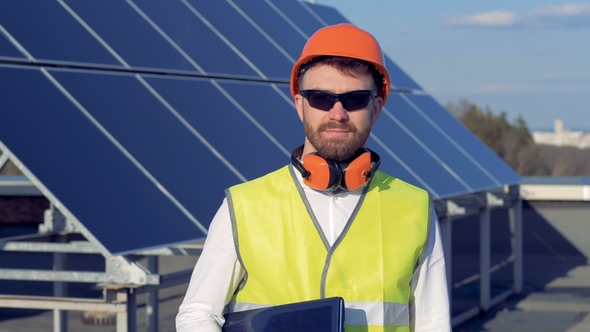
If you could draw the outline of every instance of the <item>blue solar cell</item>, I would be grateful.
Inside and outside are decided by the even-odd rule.
[[[446,134],[458,144],[481,165],[501,184],[512,184],[521,182],[521,177],[472,133],[437,102],[432,97],[425,95],[417,95],[407,94],[408,99],[412,102],[431,120],[446,132]]]
[[[197,72],[196,68],[188,61],[138,13],[126,1],[105,0],[101,1],[67,1],[68,5],[120,56],[132,67],[137,68],[162,69],[167,71],[192,72]]]
[[[114,254],[123,254],[143,249],[190,241],[203,236],[202,232],[103,134],[38,70],[0,67],[0,89],[3,93],[3,109],[7,110],[0,121],[0,139],[53,195],[60,201],[107,250]],[[36,97],[31,99],[31,91],[35,92]],[[177,165],[171,165],[172,173]]]
[[[476,163],[469,156],[462,152],[460,147],[449,140],[429,122],[405,100],[403,95],[393,93],[389,95],[388,104],[388,110],[410,131],[448,166],[463,181],[474,191],[478,191],[497,187],[500,185],[495,180],[487,175],[483,166]],[[437,123],[438,126],[445,126],[441,123]]]
[[[264,1],[240,0],[233,0],[233,3],[239,7],[243,11],[253,20],[285,50],[294,59],[298,58],[306,41],[306,37],[302,35]]]
[[[317,4],[307,3],[305,4],[310,8],[317,14],[329,25],[333,25],[341,23],[350,23],[350,21],[346,19],[343,15],[334,8],[321,5]]]
[[[258,128],[219,90],[209,80],[189,79],[176,79],[153,77],[149,77],[145,79],[211,144],[247,179],[254,179],[282,166],[289,161],[288,156],[284,153]],[[251,96],[262,104],[264,101],[263,96]]]
[[[14,45],[12,45],[8,39],[1,34],[0,35],[0,58],[18,59],[25,60],[27,60],[26,59],[23,54],[20,53]]]
[[[54,76],[140,163],[202,224],[207,227],[223,198],[223,189],[212,193],[209,188],[225,188],[237,183],[241,182],[192,132],[132,75],[121,75],[52,71]]]
[[[419,180],[407,169],[391,155],[389,151],[384,148],[372,137],[370,137],[367,142],[367,146],[372,150],[379,154],[382,160],[381,165],[379,169],[384,172],[391,176],[393,176],[414,185],[429,191],[429,187]]]
[[[391,88],[395,89],[406,90],[422,90],[422,88],[412,79],[396,64],[385,54],[385,61],[386,67],[390,75],[391,83]]]
[[[208,27],[185,5],[178,1],[168,1],[164,6],[160,0],[142,0],[135,3],[146,14],[180,47],[209,75],[220,75],[258,77],[255,71],[242,59]]]
[[[190,5],[206,18],[216,29],[236,47],[268,78],[283,79],[288,79],[293,63],[272,44],[226,1],[194,0],[189,0]]]
[[[288,150],[291,151],[303,143],[304,132],[302,124],[298,116],[290,94],[281,91],[284,97],[275,90],[269,84],[230,82],[220,82],[221,86],[235,98],[260,124]]]
[[[61,62],[92,63],[110,66],[121,67],[116,59],[94,38],[56,1],[42,1],[25,0],[21,1],[0,1],[0,23],[35,59]]]
[[[305,32],[308,37],[324,26],[324,25],[305,8],[303,4],[296,0],[264,0],[275,6],[294,23],[298,26],[298,28]]]
[[[432,188],[434,196],[446,197],[469,192],[468,188],[463,185],[451,174],[431,155],[416,141],[397,123],[385,114],[381,114],[379,121],[373,128],[373,134],[387,146],[414,172],[429,186]],[[382,157],[382,170],[393,176],[398,176],[389,170],[389,160],[388,155]]]

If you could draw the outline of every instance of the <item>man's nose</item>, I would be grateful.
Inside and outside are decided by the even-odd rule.
[[[330,110],[329,112],[329,116],[330,120],[339,121],[347,121],[348,119],[348,111],[345,109],[340,101],[336,101],[333,106]]]

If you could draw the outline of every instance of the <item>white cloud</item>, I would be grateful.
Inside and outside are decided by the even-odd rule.
[[[515,12],[507,11],[493,11],[475,14],[459,17],[448,17],[442,23],[447,26],[462,27],[489,27],[493,28],[524,27],[558,27],[562,28],[573,27],[586,27],[590,28],[590,4],[586,3],[578,4],[566,4],[562,6],[550,6],[535,9],[525,14],[519,14]]]
[[[445,20],[445,25],[454,26],[489,26],[496,27],[509,26],[513,25],[517,22],[518,18],[517,14],[513,12],[497,11],[483,13],[465,16],[457,18],[452,17]]]

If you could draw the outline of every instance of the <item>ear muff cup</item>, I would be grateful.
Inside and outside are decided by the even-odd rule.
[[[367,184],[377,170],[380,164],[380,158],[378,154],[367,148],[360,148],[349,160],[340,162],[330,159],[325,159],[314,152],[301,157],[304,145],[301,145],[292,152],[291,157],[291,162],[294,167],[301,175],[305,184],[310,187],[317,190],[335,192],[338,188],[350,191],[358,190]]]
[[[341,171],[339,165],[332,160],[326,159],[314,153],[310,153],[303,157],[303,163],[305,168],[310,174],[307,179],[304,179],[304,183],[314,189],[321,190],[331,190],[335,189],[340,185],[341,177]]]
[[[361,188],[367,183],[368,179],[368,174],[370,174],[372,167],[372,161],[371,154],[368,150],[356,158],[351,161],[347,166],[341,165],[342,169],[343,177],[344,181],[340,184],[343,188],[350,191],[354,191]]]

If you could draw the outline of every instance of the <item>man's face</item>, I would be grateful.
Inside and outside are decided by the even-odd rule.
[[[303,123],[306,136],[306,140],[303,155],[316,151],[321,157],[337,160],[344,160],[349,158],[360,148],[364,145],[370,133],[372,125],[376,123],[383,105],[382,97],[375,97],[371,99],[366,107],[358,110],[348,111],[344,108],[341,102],[337,101],[329,111],[322,110],[311,107],[308,100],[299,94],[294,97],[298,114]],[[351,76],[342,74],[336,69],[328,65],[319,64],[309,69],[302,78],[302,90],[320,90],[336,94],[359,90],[375,90],[373,79],[371,75]]]

